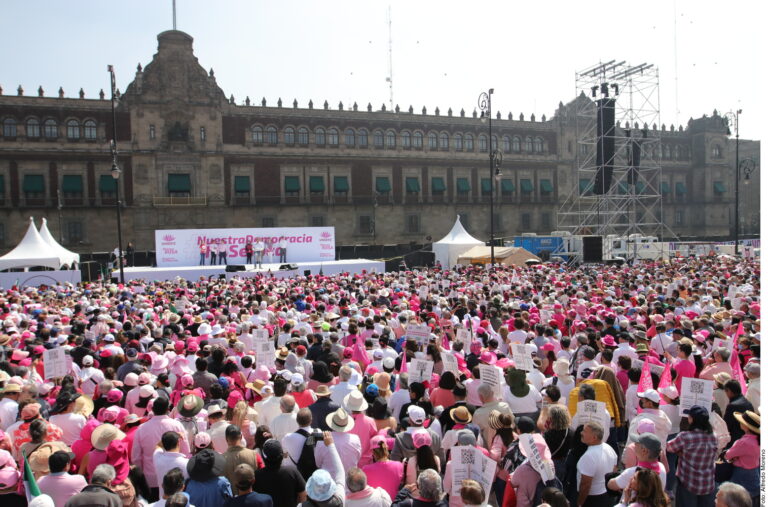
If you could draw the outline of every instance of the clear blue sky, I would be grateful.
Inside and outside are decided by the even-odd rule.
[[[721,2],[682,0],[649,0],[644,2],[514,1],[321,1],[297,0],[281,2],[251,1],[178,0],[178,28],[195,37],[195,52],[204,68],[214,68],[220,86],[240,103],[248,94],[254,102],[264,97],[272,105],[281,97],[286,104],[297,98],[304,107],[310,98],[318,105],[327,99],[332,105],[370,102],[377,108],[389,101],[387,7],[391,4],[393,23],[394,98],[402,108],[421,107],[472,111],[481,90],[495,87],[494,108],[509,112],[551,116],[559,101],[567,102],[575,95],[574,72],[598,62],[615,59],[658,64],[661,74],[662,122],[678,124],[711,111],[743,108],[742,137],[757,139],[764,119],[757,88],[764,84],[763,55],[766,46],[761,2]],[[121,90],[132,79],[137,63],[147,64],[156,50],[156,34],[171,27],[171,0],[76,0],[3,0],[0,21],[4,42],[0,46],[0,82],[6,94],[13,94],[20,83],[32,95],[40,84],[50,96],[62,85],[70,97],[82,86],[90,98],[109,86],[106,64],[115,64]],[[677,72],[675,68],[675,9],[677,14]]]

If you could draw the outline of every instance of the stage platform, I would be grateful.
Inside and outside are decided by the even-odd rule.
[[[368,272],[383,272],[386,264],[382,261],[363,259],[351,259],[345,260],[318,262],[297,262],[298,270],[279,270],[280,263],[262,264],[261,269],[253,265],[245,265],[245,271],[227,272],[225,265],[174,267],[128,267],[124,269],[125,281],[134,280],[159,281],[172,280],[178,277],[191,281],[202,278],[219,277],[223,274],[228,279],[237,276],[243,278],[264,275],[280,279],[303,275],[307,272],[313,275],[319,274],[322,269],[324,275],[329,275],[347,272],[358,274],[364,270]],[[119,270],[113,270],[112,276],[119,279]]]

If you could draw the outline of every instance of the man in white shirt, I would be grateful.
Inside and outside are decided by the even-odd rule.
[[[583,380],[589,377],[594,370],[600,366],[598,362],[595,360],[596,352],[592,347],[583,347],[583,355],[585,360],[580,364],[577,370],[576,380]]]
[[[599,422],[590,421],[584,425],[581,436],[581,441],[589,447],[578,461],[577,466],[577,474],[578,506],[591,505],[608,505],[608,494],[606,488],[605,476],[615,471],[617,463],[617,456],[614,450],[607,444],[603,442],[604,432]]]
[[[613,357],[614,363],[618,363],[618,359],[623,356],[626,356],[633,360],[637,359],[637,354],[635,350],[631,347],[629,340],[629,336],[624,333],[619,333],[618,336],[619,343],[618,347],[614,350]]]
[[[8,383],[3,392],[3,398],[0,402],[0,429],[5,431],[16,421],[18,414],[18,402],[21,392],[19,384],[13,383]]]
[[[410,396],[408,384],[409,382],[409,376],[407,372],[399,374],[398,380],[400,388],[391,395],[387,403],[391,413],[396,419],[398,416],[403,406],[410,402]]]
[[[314,433],[318,433],[319,430],[312,428],[312,413],[307,407],[299,410],[296,416],[296,421],[298,428],[293,432],[286,434],[282,439],[281,443],[285,452],[283,464],[285,466],[291,464],[295,466],[298,464],[305,442],[308,436]],[[314,453],[317,457],[317,448]]]
[[[227,450],[229,446],[226,440],[226,428],[230,425],[224,418],[224,412],[220,405],[215,404],[208,407],[208,423],[209,427],[208,432],[212,441],[214,450],[222,455]]]
[[[745,376],[748,381],[748,386],[746,391],[745,398],[751,403],[756,411],[758,411],[760,406],[760,363],[755,361],[750,361],[745,365],[744,372]]]
[[[334,442],[345,471],[357,466],[362,454],[362,448],[359,436],[351,432],[356,421],[342,408],[340,408],[332,413],[327,415],[326,422],[332,431],[333,442]],[[315,449],[316,463],[319,468],[323,468],[327,470],[332,469],[333,463],[331,452],[327,446],[322,442],[318,442]]]
[[[225,241],[221,241],[223,242],[218,243],[217,247],[218,259],[218,264],[227,265],[227,246]]]
[[[269,425],[272,434],[275,439],[281,440],[288,434],[296,431],[299,427],[296,418],[296,404],[293,395],[285,395],[280,400],[280,406],[281,414],[272,420]]]
[[[258,267],[261,268],[262,266],[263,256],[265,248],[264,242],[260,238],[254,246],[254,251],[256,255],[256,262]]]
[[[181,453],[180,448],[180,438],[177,432],[169,431],[163,434],[160,441],[161,447],[157,448],[154,453],[152,458],[154,463],[156,474],[159,479],[160,497],[163,497],[164,493],[162,485],[162,479],[168,471],[174,468],[180,468],[185,479],[188,478],[187,466],[188,458]]]
[[[648,419],[654,422],[656,429],[656,435],[664,442],[666,442],[672,426],[668,416],[663,411],[659,409],[661,399],[659,394],[656,390],[650,389],[638,394],[639,401],[642,412],[638,415],[630,422],[629,431],[629,438],[634,442],[637,437],[637,426],[640,421],[644,419]]]
[[[278,245],[280,252],[279,263],[283,263],[287,262],[287,248],[288,242],[286,238],[285,237],[281,237],[279,241]]]
[[[346,365],[340,368],[339,375],[340,382],[336,385],[330,388],[332,401],[340,406],[344,407],[344,398],[351,392],[357,388],[349,382],[352,375],[352,368]]]

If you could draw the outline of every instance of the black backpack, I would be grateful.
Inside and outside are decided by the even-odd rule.
[[[294,464],[304,479],[307,481],[314,471],[318,469],[314,454],[316,443],[323,440],[323,435],[318,431],[311,434],[303,429],[299,429],[295,432],[306,437],[305,441],[302,447],[301,453],[298,461],[294,461]]]

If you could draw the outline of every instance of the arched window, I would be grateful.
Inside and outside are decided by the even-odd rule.
[[[680,146],[679,145],[675,145],[674,148],[674,159],[677,160],[681,160]]]
[[[29,138],[40,138],[40,124],[38,118],[29,118],[26,123],[26,136]]]
[[[542,153],[544,150],[544,143],[542,138],[537,136],[534,140],[534,151],[537,153]]]
[[[712,148],[712,157],[715,158],[721,158],[722,154],[722,151],[720,146],[715,144]]]
[[[520,152],[521,150],[521,140],[519,136],[513,136],[512,141],[512,151],[516,152]]]
[[[44,136],[49,139],[54,139],[58,138],[58,126],[56,120],[52,119],[49,119],[44,122]]]
[[[465,150],[469,152],[474,151],[474,139],[472,135],[467,133],[464,137],[464,144]]]
[[[321,127],[317,127],[315,130],[315,144],[318,146],[324,146],[326,143],[326,136],[325,129]]]
[[[454,136],[454,150],[458,151],[462,151],[463,149],[463,135],[457,132]]]
[[[348,147],[354,147],[355,145],[355,133],[354,129],[348,127],[345,131],[345,145]]]
[[[72,119],[67,121],[66,126],[66,134],[68,139],[72,140],[76,140],[80,138],[80,123],[76,120]]]
[[[511,141],[509,137],[507,136],[503,136],[502,140],[503,146],[502,150],[506,153],[510,153],[511,151]]]
[[[309,130],[305,127],[300,127],[298,130],[298,141],[299,145],[303,146],[307,146],[309,143]]]
[[[445,150],[449,149],[449,137],[447,133],[441,133],[440,136],[440,149]]]
[[[358,136],[358,145],[362,148],[366,148],[368,145],[368,131],[364,129],[360,129],[357,134]]]
[[[284,143],[287,145],[294,145],[296,141],[295,129],[292,127],[286,127],[284,130]]]
[[[413,133],[413,144],[414,148],[422,149],[423,145],[423,135],[421,132],[417,131]]]
[[[7,138],[15,138],[17,135],[17,121],[13,118],[7,118],[3,120],[3,136]]]
[[[381,130],[377,130],[375,131],[374,132],[374,146],[378,148],[383,147],[384,143],[384,135],[382,131]]]
[[[266,143],[270,145],[277,145],[278,141],[277,136],[277,129],[273,126],[269,126],[266,130]]]
[[[533,142],[532,138],[529,136],[525,138],[525,150],[528,154],[529,153],[533,152]]]
[[[393,150],[396,146],[396,135],[394,131],[387,131],[386,136],[387,147]]]
[[[438,146],[437,139],[437,134],[431,131],[428,135],[428,146],[430,150],[436,150]]]
[[[487,136],[483,134],[481,134],[478,138],[478,147],[479,151],[484,152],[488,151],[488,145]]]
[[[261,144],[264,142],[263,129],[261,126],[252,126],[251,131],[252,142],[255,144]]]
[[[95,140],[97,136],[97,123],[93,120],[86,120],[84,123],[83,133],[84,131],[84,138],[88,140]]]
[[[403,131],[401,134],[401,145],[405,148],[411,148],[411,135],[409,131]]]
[[[328,130],[328,144],[332,146],[338,146],[339,144],[339,133],[338,129],[334,128],[332,128]]]
[[[664,145],[663,148],[663,156],[662,154],[663,159],[671,159],[671,150],[669,145]]]
[[[494,150],[498,149],[498,139],[496,135],[491,136],[492,150]]]

